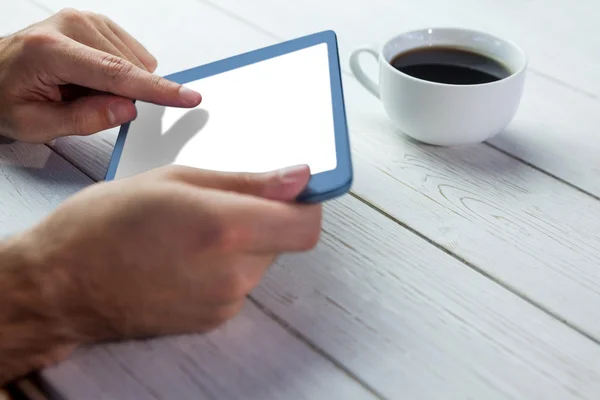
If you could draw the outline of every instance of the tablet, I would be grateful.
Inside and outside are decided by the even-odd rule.
[[[345,194],[351,186],[353,174],[336,35],[331,31],[325,31],[281,43],[176,73],[165,77],[201,93],[203,99],[200,105],[192,109],[168,107],[137,101],[138,116],[135,120],[121,127],[106,176],[106,180],[120,179],[166,165],[173,164],[225,172],[265,172],[299,164],[308,164],[312,174],[306,189],[296,200],[303,202],[321,202]]]

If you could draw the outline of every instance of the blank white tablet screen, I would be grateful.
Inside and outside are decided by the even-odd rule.
[[[138,117],[130,126],[115,173],[116,180],[168,164],[175,164],[220,171],[263,172],[298,164],[308,164],[313,174],[335,169],[337,165],[327,44],[323,43],[310,47],[187,83],[184,85],[199,92],[203,95],[203,102],[193,110],[160,106],[137,101]]]

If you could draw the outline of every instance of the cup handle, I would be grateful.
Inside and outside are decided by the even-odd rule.
[[[361,84],[371,93],[378,98],[380,97],[379,86],[372,79],[367,76],[360,66],[359,57],[362,53],[368,53],[372,55],[377,61],[379,57],[378,51],[374,45],[366,45],[368,46],[363,46],[357,49],[351,54],[350,59],[350,68],[354,75]]]

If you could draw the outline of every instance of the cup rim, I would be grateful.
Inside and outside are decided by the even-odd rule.
[[[500,84],[509,80],[512,80],[524,73],[528,66],[529,62],[527,55],[523,48],[513,41],[495,35],[481,30],[449,26],[439,26],[437,27],[425,27],[404,32],[396,35],[385,41],[379,48],[379,56],[384,62],[386,66],[394,73],[411,80],[436,86],[463,88],[470,88],[494,85]],[[505,43],[520,54],[523,60],[521,67],[512,72],[509,76],[496,81],[476,84],[454,84],[437,82],[426,80],[409,75],[394,68],[384,56],[383,51],[386,46],[392,42],[404,36],[430,30],[437,30],[456,31],[474,34],[482,34],[494,39]]]

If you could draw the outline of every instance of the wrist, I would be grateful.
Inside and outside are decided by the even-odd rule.
[[[36,259],[35,249],[27,244],[23,237],[0,244],[0,316],[0,360],[0,385],[8,381],[59,361],[66,357],[78,345],[78,339],[72,330],[65,315],[58,305],[55,293],[58,287],[53,283],[51,267]]]

